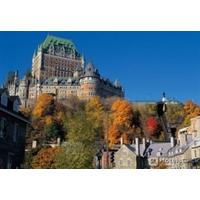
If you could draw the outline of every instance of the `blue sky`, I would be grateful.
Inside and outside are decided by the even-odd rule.
[[[168,97],[177,99],[183,102],[190,99],[200,104],[200,32],[70,32],[0,32],[0,83],[3,83],[6,75],[9,71],[19,69],[21,77],[25,73],[27,69],[31,67],[32,53],[45,38],[48,33],[53,35],[70,39],[74,42],[79,52],[84,54],[86,60],[93,62],[103,76],[110,78],[112,80],[119,79],[125,90],[126,98],[130,100],[158,100],[161,96],[162,92],[165,91]]]

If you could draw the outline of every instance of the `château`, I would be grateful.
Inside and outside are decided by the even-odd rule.
[[[98,70],[94,66],[91,62],[86,64],[83,55],[80,54],[72,41],[65,39],[53,36],[48,35],[42,44],[38,46],[37,50],[34,52],[32,60],[32,68],[31,75],[24,77],[21,81],[19,78],[18,72],[15,72],[13,79],[7,85],[8,90],[10,95],[19,96],[22,106],[26,107],[34,104],[40,94],[45,93],[49,93],[54,95],[57,99],[61,101],[66,99],[71,96],[76,96],[82,100],[87,100],[95,96],[99,96],[105,98],[115,96],[120,97],[124,97],[124,92],[122,87],[118,81],[112,82],[108,79],[101,76]]]

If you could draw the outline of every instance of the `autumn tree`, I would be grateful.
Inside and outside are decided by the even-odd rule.
[[[33,158],[38,154],[38,153],[41,149],[41,148],[39,145],[38,147],[29,149],[29,151],[26,151],[25,154],[24,168],[27,169],[33,168],[32,167]]]
[[[138,121],[138,125],[137,126],[140,132],[139,137],[144,137],[146,131],[145,128],[146,130],[146,121],[151,117],[156,117],[157,115],[156,104],[133,104],[134,116]]]
[[[45,148],[42,148],[38,153],[33,159],[32,164],[32,168],[35,169],[54,169],[55,167],[55,162],[57,155],[60,151],[60,147],[56,147],[52,148],[53,147],[49,147]]]
[[[122,137],[126,140],[123,142],[128,143],[130,143],[131,137],[133,135],[131,130],[133,125],[133,111],[131,103],[127,102],[126,100],[118,99],[113,104],[111,108],[111,124],[108,130],[108,134],[109,146],[111,147],[115,144],[119,143],[120,136],[121,137]]]
[[[191,101],[189,101],[185,103],[184,108],[185,119],[183,123],[183,126],[189,126],[190,124],[190,119],[191,119],[200,115],[200,106]]]
[[[20,111],[25,117],[30,118],[31,118],[32,113],[32,109],[33,108],[29,107],[24,108],[26,107],[22,107],[21,106]]]
[[[39,96],[35,106],[32,113],[34,115],[32,116],[37,118],[42,117],[46,115],[51,115],[53,113],[54,103],[54,97],[50,94],[44,93]]]
[[[154,136],[157,134],[158,134],[159,130],[159,124],[156,118],[154,117],[149,117],[151,118],[147,119],[146,124],[146,130],[151,138],[151,136]]]

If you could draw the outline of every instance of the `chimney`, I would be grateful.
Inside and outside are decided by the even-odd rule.
[[[139,138],[135,138],[135,143],[136,155],[139,156],[140,156],[140,147]]]
[[[61,144],[61,138],[59,136],[57,139],[57,146],[60,146]]]
[[[170,138],[171,147],[174,147],[175,145],[175,138],[173,137]]]
[[[32,142],[32,147],[33,149],[37,147],[37,142],[38,141],[34,140]]]
[[[142,140],[142,145],[144,151],[146,148],[146,139],[144,137]]]
[[[121,137],[120,140],[120,144],[122,147],[123,143],[123,137]]]
[[[179,136],[180,146],[183,146],[187,144],[187,135],[185,134],[180,134]]]

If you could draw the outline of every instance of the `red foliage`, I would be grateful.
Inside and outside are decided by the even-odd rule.
[[[159,124],[156,118],[155,117],[151,117],[147,119],[146,124],[146,128],[148,133],[153,136],[154,135],[156,135],[159,130]]]

